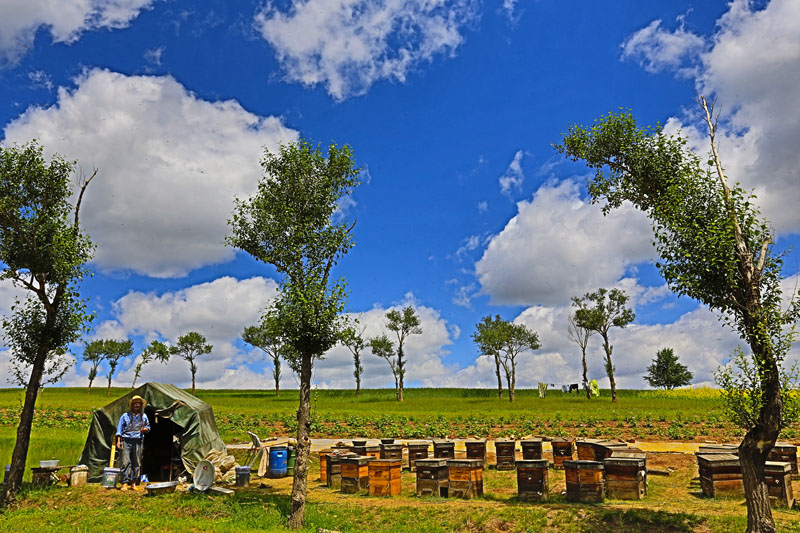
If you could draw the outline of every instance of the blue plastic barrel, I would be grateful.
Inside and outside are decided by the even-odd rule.
[[[272,446],[269,450],[269,476],[275,478],[287,476],[287,466],[288,450],[286,446]]]

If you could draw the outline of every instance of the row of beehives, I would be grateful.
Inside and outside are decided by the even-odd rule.
[[[703,494],[708,497],[725,496],[744,496],[744,489],[742,471],[738,455],[738,445],[716,445],[714,446],[701,446],[696,453],[701,487]],[[768,487],[770,500],[773,505],[791,507],[794,503],[792,478],[798,478],[797,447],[791,444],[779,442],[773,448],[765,465],[764,478]]]
[[[577,442],[578,460],[573,460],[576,447],[573,441],[565,439],[553,440],[554,468],[565,470],[567,500],[593,502],[602,501],[606,492],[611,496],[624,499],[638,499],[644,497],[647,489],[646,454],[640,450],[628,447],[625,443],[594,440]],[[384,443],[379,446],[367,446],[365,441],[354,441],[354,445],[320,451],[320,479],[330,487],[340,489],[346,493],[368,492],[372,495],[396,495],[400,493],[403,444]],[[455,459],[453,441],[436,441],[432,442],[434,457],[428,459],[429,443],[417,441],[408,444],[408,467],[416,473],[416,491],[419,496],[434,495],[449,497],[473,498],[483,495],[483,469],[486,463],[486,441],[465,441],[467,459]],[[546,501],[549,496],[549,461],[542,458],[541,439],[520,441],[523,456],[521,460],[516,458],[515,441],[495,441],[498,470],[517,470],[518,496],[523,501]]]

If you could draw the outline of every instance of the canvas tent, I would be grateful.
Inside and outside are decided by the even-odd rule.
[[[195,465],[212,450],[225,452],[225,445],[218,433],[211,406],[171,384],[146,383],[95,412],[80,461],[89,467],[89,481],[97,482],[102,479],[103,469],[109,465],[110,455],[115,436],[117,424],[122,414],[128,410],[130,398],[137,394],[147,401],[145,411],[150,421],[151,431],[144,439],[143,473],[153,480],[161,480],[163,472],[162,467],[170,464],[172,458],[179,459],[185,469],[191,473]]]

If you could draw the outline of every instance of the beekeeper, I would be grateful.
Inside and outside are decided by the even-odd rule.
[[[131,486],[136,490],[141,490],[141,467],[144,436],[151,430],[148,418],[144,411],[146,401],[141,396],[135,395],[129,401],[129,411],[121,416],[117,426],[116,437],[116,446],[121,452],[121,490],[127,490]]]

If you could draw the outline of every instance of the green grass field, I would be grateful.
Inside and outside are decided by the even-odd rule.
[[[741,432],[724,419],[716,390],[706,389],[670,391],[619,391],[619,402],[612,404],[607,390],[595,400],[551,390],[543,400],[536,391],[518,390],[515,404],[497,398],[496,391],[468,389],[407,389],[405,403],[396,403],[393,390],[365,390],[358,399],[352,390],[313,391],[313,436],[345,438],[358,436],[411,438],[524,436],[528,435],[621,438],[645,440],[735,440]],[[743,531],[746,516],[741,500],[711,500],[700,497],[693,456],[661,456],[679,468],[672,477],[651,478],[649,497],[639,502],[607,501],[602,505],[569,504],[559,495],[564,473],[552,473],[551,490],[554,495],[548,504],[520,504],[515,497],[516,483],[513,472],[486,471],[486,497],[473,501],[415,498],[413,474],[404,474],[402,497],[386,499],[343,494],[318,484],[318,462],[311,463],[307,531],[560,531],[591,532],[642,531]],[[254,488],[227,498],[187,494],[153,497],[103,490],[98,487],[25,489],[16,509],[0,515],[0,531],[25,531],[45,527],[51,531],[166,531],[281,531],[289,510],[290,479],[257,481]],[[28,463],[55,457],[68,464],[79,458],[94,410],[127,393],[129,389],[95,390],[89,396],[84,388],[47,388],[39,398]],[[212,406],[224,441],[247,441],[246,430],[256,430],[260,436],[293,434],[298,391],[286,390],[277,399],[272,391],[244,390],[199,390],[197,395]],[[9,462],[23,396],[21,390],[1,389],[0,394],[0,465]],[[782,531],[800,532],[800,511],[775,511]],[[782,438],[797,440],[797,427],[786,429]]]

